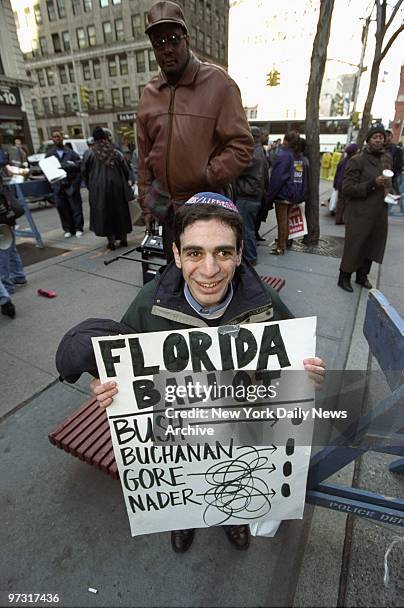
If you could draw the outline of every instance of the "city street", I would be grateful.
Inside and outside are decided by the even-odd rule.
[[[47,436],[89,397],[90,375],[83,375],[75,386],[59,382],[54,361],[57,345],[67,329],[91,316],[119,319],[142,285],[141,264],[120,260],[106,267],[103,262],[127,249],[107,252],[105,239],[89,233],[87,195],[84,189],[86,227],[83,237],[64,240],[55,208],[38,209],[32,214],[46,246],[61,250],[60,254],[27,267],[28,285],[17,289],[13,299],[18,313],[14,321],[2,315],[0,322],[1,351],[0,362],[0,451],[1,461],[0,606],[8,607],[8,593],[41,593],[58,594],[53,607],[319,607],[403,607],[402,547],[394,547],[389,558],[390,586],[383,585],[385,551],[395,536],[403,534],[401,529],[306,504],[304,521],[285,521],[275,538],[253,538],[249,551],[240,553],[231,548],[221,528],[198,530],[192,549],[183,556],[172,553],[168,532],[131,538],[120,483],[49,443]],[[297,317],[317,315],[317,354],[325,360],[329,370],[374,368],[362,330],[368,292],[356,284],[351,295],[336,286],[345,226],[336,226],[326,206],[321,208],[321,254],[290,250],[283,257],[271,256],[269,246],[277,233],[274,211],[260,232],[267,240],[259,245],[257,273],[283,277],[287,282],[279,295]],[[389,218],[389,234],[384,263],[372,267],[369,279],[404,317],[404,216]],[[334,478],[338,483],[353,484],[390,496],[404,497],[404,476],[392,475],[387,466],[394,458],[369,452],[354,465],[348,466]],[[129,238],[129,248],[141,243],[143,227],[135,227]],[[320,200],[326,202],[331,190],[332,182],[320,181]],[[37,295],[38,288],[56,291],[57,297],[51,300]],[[367,409],[377,400],[370,391]],[[27,225],[24,216],[19,220],[21,228]]]

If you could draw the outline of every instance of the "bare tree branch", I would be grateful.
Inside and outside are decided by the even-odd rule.
[[[379,62],[380,64],[388,52],[393,43],[402,31],[404,31],[404,24],[403,24],[395,31],[387,43],[383,51],[381,52]]]
[[[385,32],[387,31],[394,19],[399,9],[402,4],[403,0],[398,0],[395,5],[390,16],[390,17],[387,22],[385,28]]]

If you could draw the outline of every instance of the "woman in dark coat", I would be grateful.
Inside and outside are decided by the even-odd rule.
[[[391,179],[384,177],[382,173],[386,169],[391,169],[391,157],[384,152],[385,135],[383,126],[372,126],[366,137],[366,146],[363,151],[349,159],[346,165],[342,187],[342,191],[346,202],[345,217],[346,230],[343,257],[341,262],[338,286],[349,292],[353,291],[350,281],[351,273],[356,271],[356,283],[368,289],[372,288],[367,276],[370,270],[372,261],[382,264],[387,236],[388,220],[388,208],[384,201],[385,195],[391,185]]]
[[[82,173],[89,192],[90,216],[90,229],[98,236],[106,236],[108,241],[107,248],[115,250],[115,240],[120,240],[120,246],[127,246],[127,234],[132,231],[132,226],[128,202],[131,198],[130,188],[128,184],[129,172],[128,166],[121,152],[115,148],[102,128],[98,127],[93,131],[94,145],[89,153],[84,157],[82,165]]]

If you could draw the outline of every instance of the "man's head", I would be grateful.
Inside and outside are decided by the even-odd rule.
[[[54,143],[57,148],[63,148],[63,136],[59,131],[58,133],[57,131],[52,134],[52,139]]]
[[[385,145],[385,131],[383,125],[373,125],[368,131],[366,137],[366,142],[369,150],[373,153],[381,153]]]
[[[285,134],[284,138],[283,145],[285,148],[289,148],[297,151],[299,144],[300,137],[299,133],[295,130],[290,130]]]
[[[146,28],[146,33],[148,34],[155,53],[156,60],[168,81],[174,83],[179,80],[188,62],[189,56],[189,40],[187,27],[183,13],[180,7],[173,2],[167,1],[161,1],[153,5],[148,13],[148,24]]]
[[[260,128],[256,126],[251,126],[251,131],[254,141],[255,144],[261,143],[262,136]]]
[[[22,143],[21,139],[17,138],[15,138],[14,141],[15,146],[20,147],[21,147]]]
[[[392,140],[392,131],[388,129],[386,129],[385,132],[385,144],[387,145],[391,144]]]
[[[241,264],[242,248],[242,220],[234,204],[222,195],[211,193],[199,193],[194,196],[184,205],[180,208],[175,217],[173,250],[176,265],[180,269],[194,299],[203,306],[210,307],[220,304],[225,297],[236,269]]]

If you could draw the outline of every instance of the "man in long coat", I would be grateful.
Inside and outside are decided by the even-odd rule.
[[[343,195],[346,200],[345,218],[346,230],[344,249],[340,270],[338,285],[346,291],[353,292],[350,280],[352,272],[356,271],[356,283],[368,289],[373,288],[367,277],[372,261],[382,264],[387,236],[388,220],[388,208],[384,201],[386,193],[391,186],[391,179],[383,177],[383,170],[391,168],[391,157],[384,152],[385,134],[383,126],[375,125],[369,129],[366,139],[366,146],[363,151],[348,160],[345,171],[342,188]]]

